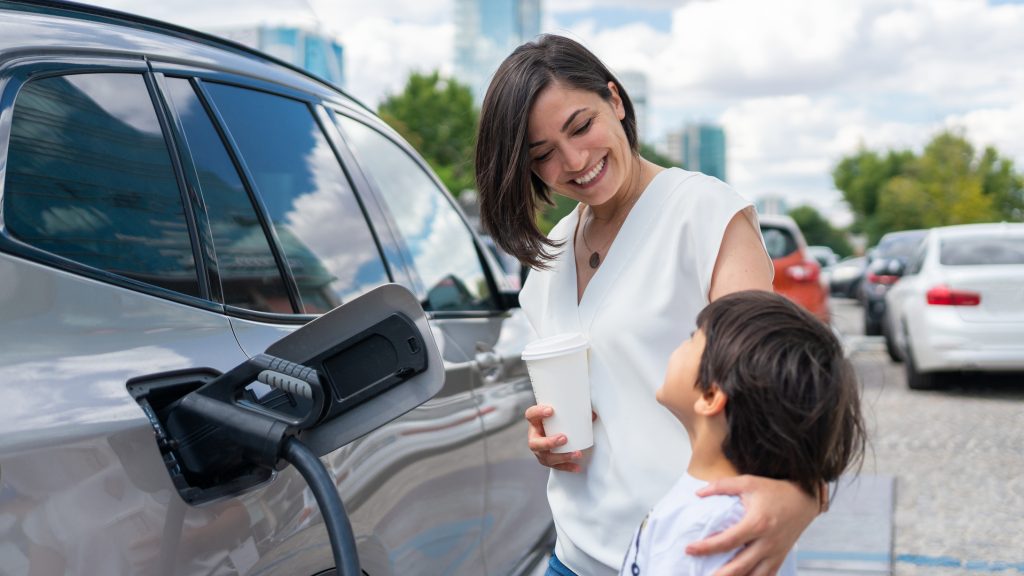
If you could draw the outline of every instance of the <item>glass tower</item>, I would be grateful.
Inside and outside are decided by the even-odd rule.
[[[493,74],[503,59],[517,46],[536,37],[540,32],[541,0],[455,0],[456,47],[455,64],[456,75],[460,81],[469,85],[473,91],[475,102],[479,105]]]

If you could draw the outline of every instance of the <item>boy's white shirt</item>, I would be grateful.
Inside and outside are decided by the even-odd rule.
[[[740,547],[725,553],[707,556],[690,556],[684,551],[687,545],[729,528],[741,520],[745,512],[739,497],[732,496],[713,496],[702,498],[696,496],[696,492],[708,483],[685,473],[668,493],[658,502],[635,532],[620,571],[620,576],[698,576],[711,575],[739,552]],[[795,548],[787,556],[777,576],[796,576]]]

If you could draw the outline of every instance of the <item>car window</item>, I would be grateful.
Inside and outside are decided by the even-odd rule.
[[[304,313],[323,313],[389,280],[386,269],[366,219],[334,152],[306,103],[262,92],[222,84],[204,83],[254,179],[257,191],[268,212],[279,242],[298,285]]]
[[[875,257],[886,257],[890,258],[899,257],[906,257],[914,253],[925,234],[903,234],[882,238],[878,245]]]
[[[945,239],[940,242],[939,260],[942,265],[951,266],[996,265],[1024,265],[1024,236],[978,236],[960,236],[955,238]]]
[[[922,268],[928,252],[927,248],[929,243],[922,241],[908,263],[903,276],[909,276],[919,274]]]
[[[356,151],[361,165],[377,185],[395,221],[426,294],[425,309],[438,311],[447,310],[477,310],[493,308],[487,278],[475,247],[471,233],[443,192],[417,162],[395,143],[380,133],[357,121],[338,115],[339,123]]]
[[[92,267],[193,296],[201,294],[183,202],[166,143],[145,81],[141,74],[105,73],[58,76],[31,81],[22,88],[14,105],[4,197],[4,217],[7,230],[14,237],[30,245]]]
[[[169,97],[181,122],[207,210],[225,304],[256,311],[283,313],[293,313],[286,287],[256,211],[236,169],[199,98],[188,79],[166,78]]]
[[[766,247],[768,251],[770,258],[775,259],[781,258],[793,253],[797,250],[797,242],[791,233],[785,229],[762,224],[761,228]]]

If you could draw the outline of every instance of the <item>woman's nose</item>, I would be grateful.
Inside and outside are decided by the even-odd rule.
[[[577,172],[586,168],[588,155],[585,151],[570,148],[563,151],[563,166],[565,171],[572,172]]]

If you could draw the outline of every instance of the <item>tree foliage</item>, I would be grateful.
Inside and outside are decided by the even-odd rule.
[[[835,185],[842,193],[854,214],[853,230],[866,234],[871,245],[884,234],[890,231],[999,220],[1024,221],[1024,177],[1015,171],[1012,160],[1002,157],[994,147],[987,147],[980,155],[960,131],[942,131],[931,140],[920,155],[905,150],[882,153],[861,148],[856,154],[842,159],[832,172]]]
[[[438,71],[427,74],[412,72],[402,92],[389,96],[379,105],[378,114],[413,146],[431,166],[452,193],[456,196],[464,190],[475,188],[473,159],[478,116],[470,88],[451,78],[442,78]]]
[[[796,222],[803,234],[808,245],[822,245],[830,247],[840,257],[850,256],[853,251],[846,237],[845,232],[837,229],[813,207],[804,205],[795,208],[789,211],[789,215]]]

